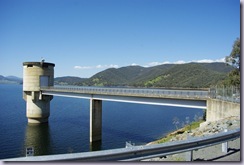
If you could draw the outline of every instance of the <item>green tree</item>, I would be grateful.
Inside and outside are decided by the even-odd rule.
[[[226,60],[226,62],[230,64],[234,67],[240,71],[240,40],[241,39],[237,38],[234,43],[232,49],[232,50],[229,56],[227,56],[225,60]]]
[[[241,57],[240,48],[240,40],[241,39],[237,38],[234,43],[230,55],[225,58],[225,60],[228,64],[232,65],[235,69],[229,73],[228,77],[224,80],[223,85],[231,86],[239,86],[240,84],[240,55]]]

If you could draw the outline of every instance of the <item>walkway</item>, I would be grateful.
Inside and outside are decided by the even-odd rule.
[[[158,105],[171,106],[182,107],[193,108],[206,109],[206,102],[209,97],[209,92],[205,90],[185,90],[153,89],[126,88],[114,88],[92,87],[79,87],[57,86],[52,87],[41,87],[41,91],[42,95],[47,95],[67,97],[73,97],[78,98],[98,100],[111,101],[123,102],[132,103],[143,104]]]

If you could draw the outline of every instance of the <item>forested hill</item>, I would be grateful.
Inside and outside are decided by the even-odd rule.
[[[57,77],[54,79],[55,85],[76,85],[76,84],[86,80],[86,78],[82,78],[70,76],[67,76],[63,77]]]
[[[209,87],[216,84],[220,81],[226,78],[226,77],[231,70],[234,68],[223,63],[188,63],[186,64],[167,64],[151,67],[132,66],[117,68],[110,68],[98,73],[91,77],[87,79],[77,79],[71,84],[72,81],[67,83],[72,85],[89,86],[122,86],[145,87],[179,87],[202,88]]]

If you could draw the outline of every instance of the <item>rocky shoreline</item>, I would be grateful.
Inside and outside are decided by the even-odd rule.
[[[173,132],[167,135],[175,135],[174,137],[169,140],[170,141],[186,140],[188,136],[192,137],[196,137],[207,136],[222,132],[226,129],[228,130],[232,130],[238,128],[240,128],[240,117],[238,116],[232,116],[234,117],[229,117],[221,120],[209,122],[205,122],[200,124],[200,127],[190,130],[184,132],[181,130],[183,130],[182,128]],[[154,144],[157,142],[155,141],[147,144],[147,145]]]
[[[215,134],[222,132],[224,132],[225,129],[230,130],[240,128],[240,116],[232,116],[234,117],[229,117],[221,120],[209,122],[205,122],[200,124],[200,127],[190,130],[183,132],[182,129],[180,129],[169,134],[170,135],[175,135],[168,141],[174,141],[185,140],[190,137],[200,137],[207,136]],[[184,159],[182,159],[182,154],[174,154],[176,155],[171,155],[164,158],[155,158],[147,160],[148,161],[184,161]],[[157,143],[156,141],[153,142],[146,144],[149,145]],[[237,141],[237,143],[236,145],[240,147],[240,143],[239,145]]]

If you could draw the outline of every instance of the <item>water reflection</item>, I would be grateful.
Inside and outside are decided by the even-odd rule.
[[[46,155],[50,153],[51,153],[50,140],[49,126],[48,123],[44,123],[46,124],[38,124],[40,125],[33,124],[29,124],[26,126],[25,143],[25,148],[29,147],[33,147],[34,149],[34,156],[41,155]]]

